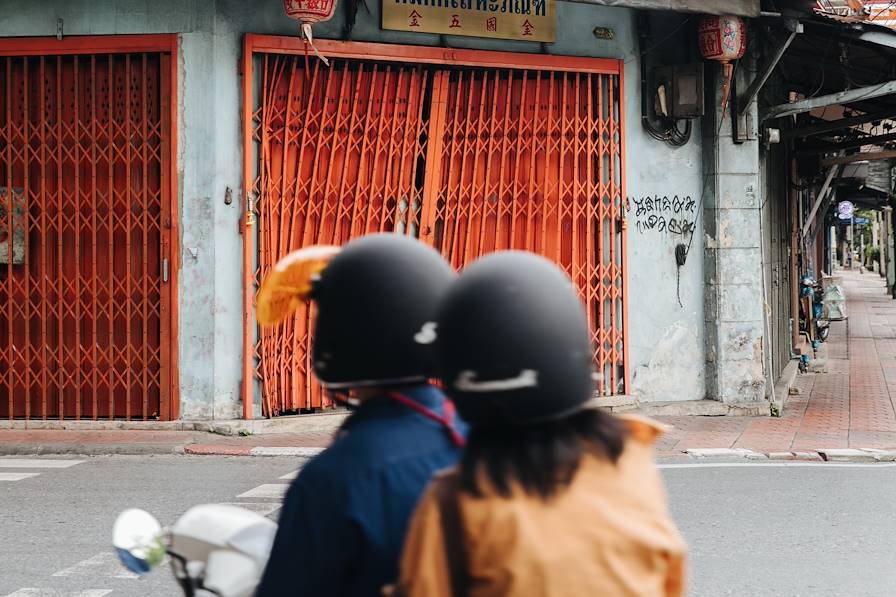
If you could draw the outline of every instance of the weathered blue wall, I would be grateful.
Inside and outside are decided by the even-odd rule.
[[[0,36],[54,36],[57,17],[63,18],[65,35],[156,33],[180,33],[178,127],[179,210],[181,239],[179,309],[181,414],[185,418],[229,418],[240,414],[239,387],[241,376],[241,238],[238,232],[242,186],[241,87],[237,67],[244,32],[296,36],[298,26],[284,15],[281,0],[236,1],[162,0],[0,0]],[[651,227],[648,213],[631,202],[628,218],[628,269],[629,341],[634,392],[646,400],[679,400],[703,398],[704,341],[702,295],[703,244],[700,223],[687,264],[680,270],[681,307],[678,301],[674,247],[683,237],[668,228]],[[544,51],[559,54],[625,59],[627,193],[630,198],[658,197],[699,199],[702,176],[699,128],[687,146],[674,149],[647,136],[640,126],[639,63],[634,11],[558,2],[558,43],[543,45]],[[361,7],[351,39],[406,44],[439,45],[440,36],[379,30],[379,2],[371,0],[369,14]],[[538,44],[448,36],[445,43],[453,47],[513,51],[542,51]],[[340,37],[342,28],[341,10],[334,19],[314,28],[317,37]],[[597,40],[592,32],[596,26],[615,29],[614,40]],[[233,204],[224,205],[226,188],[233,189]],[[679,220],[693,218],[688,212],[677,214]]]

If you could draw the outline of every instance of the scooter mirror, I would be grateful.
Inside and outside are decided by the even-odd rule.
[[[119,515],[113,527],[113,545],[122,564],[130,571],[139,574],[144,574],[157,567],[164,561],[166,550],[164,542],[164,535],[160,522],[147,512],[139,509],[128,509]]]

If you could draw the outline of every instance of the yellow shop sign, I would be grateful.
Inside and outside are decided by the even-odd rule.
[[[556,35],[555,0],[382,0],[382,25],[383,29],[541,42],[554,42]]]

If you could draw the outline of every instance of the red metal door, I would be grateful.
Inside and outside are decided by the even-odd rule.
[[[585,303],[594,344],[596,368],[601,374],[597,389],[602,396],[625,392],[625,361],[624,244],[622,200],[620,75],[616,74],[510,69],[454,69],[438,71],[435,78],[424,212],[423,235],[458,269],[481,255],[495,250],[516,249],[539,253],[559,264],[573,280]]]
[[[246,266],[256,274],[248,284],[249,297],[270,267],[290,250],[316,243],[340,243],[372,231],[400,231],[434,244],[457,268],[490,251],[513,248],[539,252],[563,266],[581,293],[593,333],[596,366],[603,376],[596,388],[601,395],[624,393],[627,376],[625,341],[625,239],[623,217],[621,66],[620,62],[536,57],[557,67],[461,67],[444,65],[439,51],[367,44],[357,52],[380,62],[339,55],[329,70],[316,61],[310,72],[304,73],[305,61],[294,51],[282,51],[283,38],[269,38],[272,52],[255,53],[259,94],[254,102],[247,144],[246,174],[258,203],[249,209],[248,224],[257,216],[257,266],[247,237]],[[259,330],[253,360],[245,366],[261,380],[264,415],[321,407],[326,403],[313,379],[309,358],[311,312],[302,311],[292,321],[273,330]],[[467,52],[472,63],[507,61],[509,55]],[[246,73],[253,72],[253,39],[247,40]],[[350,44],[329,43],[330,56]],[[252,97],[251,83],[247,83],[246,98]]]
[[[261,104],[255,115],[254,135],[260,156],[256,181],[259,259],[257,276],[262,276],[291,249],[313,244],[342,244],[354,237],[377,231],[394,231],[417,235],[422,195],[422,167],[425,148],[424,99],[429,73],[421,67],[335,60],[328,69],[315,60],[312,71],[305,73],[302,57],[265,54],[260,62]],[[309,328],[312,315],[306,308],[289,322],[272,330],[262,330],[256,347],[265,415],[319,407],[326,403],[310,371]]]
[[[170,100],[169,53],[85,54],[80,48],[75,55],[0,56],[0,197],[2,201],[0,275],[0,417],[165,419],[170,385],[167,346],[170,321],[161,314],[169,309],[162,289],[169,270],[163,261],[163,219],[169,210]]]

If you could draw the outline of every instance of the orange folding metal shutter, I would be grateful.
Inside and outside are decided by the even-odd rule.
[[[109,48],[109,38],[70,39],[45,52],[45,40],[4,40],[0,62],[0,226],[4,227],[0,290],[0,416],[12,418],[167,418],[170,414],[170,298],[163,280],[163,261],[170,227],[170,49],[175,41],[167,36],[136,36],[129,41],[147,51],[95,53],[91,50]]]
[[[288,251],[315,243],[340,243],[372,231],[394,231],[412,235],[432,244],[458,268],[489,251],[520,248],[546,255],[564,268],[580,290],[594,336],[596,368],[603,374],[595,389],[604,396],[626,391],[623,198],[621,64],[613,61],[441,50],[322,41],[334,62],[329,70],[315,60],[309,72],[304,71],[305,61],[288,39],[247,36],[244,68],[251,76],[254,54],[260,93],[251,114],[251,142],[245,154],[259,156],[256,165],[247,156],[246,173],[257,202],[246,223],[257,216],[257,269],[247,282],[247,298],[251,298],[262,275]],[[306,310],[274,330],[262,330],[246,368],[261,380],[264,415],[325,406],[326,402],[314,381],[309,358],[311,313]],[[247,246],[247,271],[252,271],[253,251]],[[246,340],[251,342],[251,323],[247,317]],[[250,399],[251,388],[244,388],[244,399]]]

